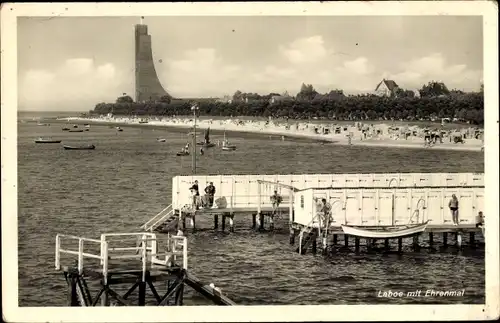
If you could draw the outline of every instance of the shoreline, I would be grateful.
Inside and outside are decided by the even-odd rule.
[[[350,143],[346,134],[323,134],[313,133],[312,128],[298,129],[285,129],[279,125],[274,124],[268,127],[261,122],[255,122],[239,124],[234,123],[238,120],[225,119],[227,120],[200,120],[197,126],[197,130],[203,131],[209,128],[214,133],[230,132],[235,133],[253,134],[260,137],[265,136],[277,136],[294,139],[328,143],[334,145],[347,145],[369,147],[400,148],[411,149],[425,149],[442,150],[469,151],[482,152],[482,145],[480,141],[475,139],[470,139],[477,142],[459,144],[448,142],[448,138],[443,138],[444,143],[438,143],[431,147],[424,147],[423,138],[396,139],[386,138],[375,138],[361,139],[361,132],[353,136]],[[94,118],[72,117],[67,117],[50,120],[57,123],[68,123],[81,124],[85,123],[97,125],[111,125],[127,127],[136,127],[158,129],[168,129],[185,130],[192,129],[192,125],[188,118],[171,119],[167,121],[149,121],[146,123],[139,123],[138,119],[126,118]],[[357,129],[348,129],[356,132]]]

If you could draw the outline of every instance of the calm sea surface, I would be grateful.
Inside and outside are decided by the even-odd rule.
[[[66,285],[62,274],[54,271],[54,242],[57,232],[98,238],[104,232],[134,232],[146,221],[170,203],[172,176],[191,173],[191,157],[178,157],[174,154],[186,143],[185,133],[126,127],[120,134],[107,126],[92,126],[91,132],[77,133],[61,132],[62,124],[53,124],[49,127],[38,126],[34,123],[18,123],[18,154],[19,306],[64,306],[66,301]],[[301,257],[288,245],[288,232],[284,223],[277,223],[277,233],[257,233],[250,230],[251,218],[236,218],[236,232],[230,234],[205,230],[189,234],[189,264],[193,273],[205,282],[213,282],[238,304],[352,304],[385,303],[484,303],[484,250],[466,250],[458,251],[451,247],[446,250],[413,252],[409,249],[403,255],[361,252],[357,254],[336,250],[328,256],[307,254]],[[241,134],[231,134],[230,138],[240,149],[224,153],[218,149],[209,149],[198,161],[198,174],[250,174],[410,172],[484,172],[484,158],[481,153],[422,149],[390,149],[338,146],[325,144],[275,140],[265,136],[261,138],[247,137]],[[378,291],[414,291],[418,289],[465,290],[465,297],[416,297],[391,299],[377,297]],[[62,139],[66,143],[93,143],[98,148],[94,151],[66,151],[58,144],[36,145],[33,141],[38,135]],[[188,288],[185,297],[185,304],[210,304]],[[213,225],[209,218],[196,223],[207,228]],[[155,142],[158,137],[167,138],[167,143]],[[20,117],[32,119],[27,112]]]

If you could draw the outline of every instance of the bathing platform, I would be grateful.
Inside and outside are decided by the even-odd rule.
[[[188,242],[186,237],[168,235],[162,239],[157,237],[154,233],[142,233],[114,233],[101,235],[100,239],[96,239],[60,234],[56,235],[55,266],[56,270],[61,271],[68,285],[68,306],[137,306],[154,305],[158,306],[175,305],[184,305],[184,287],[188,286],[203,296],[211,303],[218,305],[236,305],[233,301],[212,284],[208,285],[202,282],[188,271]],[[92,293],[90,286],[95,285],[97,281],[100,287]],[[136,293],[135,302],[128,300],[133,293]],[[125,287],[127,291],[120,295],[119,290]],[[164,244],[160,249],[160,241]]]
[[[447,234],[458,235],[461,244],[463,234],[470,233],[470,241],[475,244],[474,234],[483,230],[476,228],[479,213],[484,211],[484,173],[376,173],[374,174],[302,174],[280,175],[217,175],[177,176],[172,179],[172,203],[140,227],[147,232],[174,233],[180,230],[184,232],[197,228],[196,219],[213,220],[213,228],[225,230],[228,223],[230,232],[235,231],[235,222],[242,217],[252,217],[251,229],[260,230],[273,230],[277,219],[285,219],[285,224],[290,230],[290,242],[295,241],[295,237],[314,236],[311,232],[318,231],[316,238],[322,241],[336,241],[339,235],[344,235],[348,239],[341,226],[344,225],[365,228],[427,224],[424,234],[443,234],[443,243],[447,245]],[[201,195],[208,183],[213,183],[216,189],[213,206],[209,208],[200,206],[196,210],[190,188],[196,179]],[[325,230],[321,230],[318,214],[322,200],[326,200],[331,207],[331,220]],[[447,203],[454,193],[460,202],[458,225],[454,225]],[[271,197],[276,191],[281,198],[279,206],[273,206]]]

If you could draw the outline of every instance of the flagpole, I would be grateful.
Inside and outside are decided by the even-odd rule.
[[[193,174],[196,174],[196,111],[198,108],[196,104],[196,103],[190,108],[193,110],[194,122],[193,136],[193,140],[192,147],[193,145],[192,154],[192,170]]]

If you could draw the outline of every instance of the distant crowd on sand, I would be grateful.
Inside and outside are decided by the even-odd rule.
[[[285,135],[291,133],[295,135],[329,139],[355,141],[372,141],[376,140],[387,141],[397,141],[401,140],[421,143],[426,146],[431,146],[445,143],[474,145],[479,147],[484,145],[484,129],[476,127],[472,127],[451,130],[443,124],[424,128],[418,125],[398,125],[381,123],[359,122],[354,122],[350,124],[329,122],[330,123],[310,122],[306,121],[300,122],[284,120],[275,120],[271,118],[267,120],[253,120],[232,118],[218,120],[210,119],[202,119],[198,121],[199,128],[209,127],[213,129],[255,132],[274,133]],[[149,123],[157,125],[190,127],[194,120],[187,117],[153,117],[145,118],[136,116],[128,117],[118,117],[107,115],[95,119],[106,122]]]

